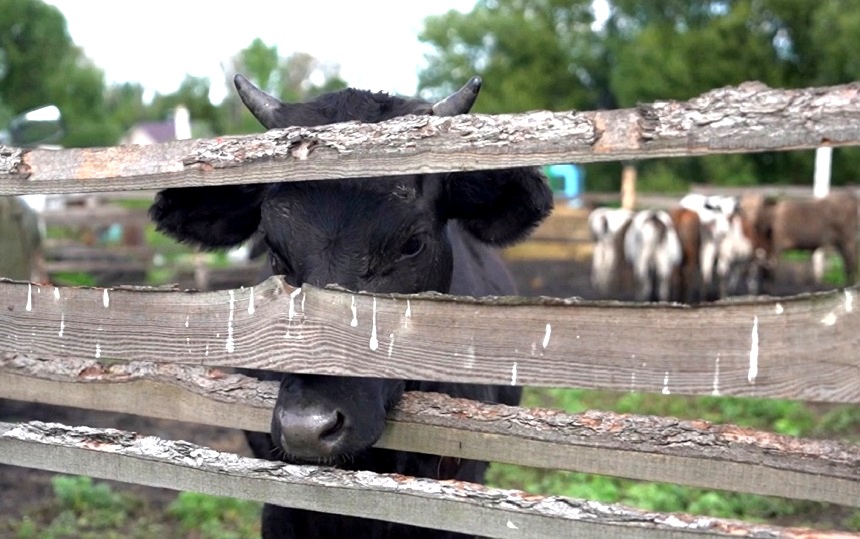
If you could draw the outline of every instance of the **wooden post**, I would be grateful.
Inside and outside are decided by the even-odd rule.
[[[813,194],[815,198],[824,198],[829,192],[830,188],[832,157],[832,147],[827,146],[817,148],[815,154],[814,177]],[[813,280],[818,284],[822,283],[825,261],[825,249],[819,248],[813,252],[812,259]]]
[[[634,209],[636,200],[636,189],[637,171],[635,166],[632,162],[628,162],[623,165],[621,184],[621,207],[627,209]]]

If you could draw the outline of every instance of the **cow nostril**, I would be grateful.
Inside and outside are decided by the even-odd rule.
[[[277,437],[281,449],[287,454],[299,459],[308,459],[312,460],[334,456],[340,454],[349,435],[348,418],[341,411],[329,408],[325,410],[304,410],[282,409],[274,415],[277,421],[273,421],[273,438]]]
[[[336,437],[343,428],[345,423],[345,416],[340,411],[336,411],[330,426],[324,429],[320,435],[320,440],[330,440],[332,438]]]

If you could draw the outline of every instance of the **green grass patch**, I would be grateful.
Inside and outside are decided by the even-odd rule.
[[[106,483],[93,481],[90,477],[57,475],[52,480],[54,497],[49,504],[34,507],[19,519],[0,519],[0,536],[18,539],[149,539],[154,538],[236,539],[260,536],[259,528],[261,504],[193,493],[180,493],[167,509],[151,506],[142,498],[129,492],[117,492]]]
[[[559,495],[611,503],[620,503],[652,511],[686,512],[694,514],[751,521],[768,521],[782,524],[833,527],[860,532],[860,511],[819,503],[694,488],[671,484],[653,483],[587,474],[532,468],[503,464],[493,464],[488,473],[488,483],[496,487],[519,489],[538,494]],[[625,413],[676,417],[680,419],[702,419],[717,423],[728,423],[787,435],[860,441],[860,408],[849,406],[814,406],[795,401],[722,397],[689,397],[567,389],[542,389],[528,388],[524,395],[523,406],[559,409],[574,413],[595,409]]]
[[[91,273],[85,272],[60,272],[52,274],[51,280],[53,284],[60,286],[88,286],[92,287],[98,285],[98,281]]]
[[[211,539],[239,539],[258,536],[260,532],[259,527],[261,506],[259,503],[223,497],[218,497],[190,492],[181,492],[169,507],[168,512],[172,517],[178,520],[184,533],[195,532],[196,537]]]
[[[842,258],[834,251],[831,249],[825,251],[825,255],[824,270],[822,276],[823,283],[835,286],[845,286],[845,281],[844,264]],[[812,253],[808,251],[792,250],[783,252],[780,258],[784,261],[795,263],[812,264]]]

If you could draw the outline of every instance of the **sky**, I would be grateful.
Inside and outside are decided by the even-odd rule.
[[[140,82],[151,96],[155,91],[165,94],[175,92],[187,74],[211,79],[210,98],[217,104],[227,93],[222,66],[259,36],[268,46],[277,46],[281,58],[296,52],[307,52],[321,61],[339,64],[341,76],[353,87],[408,95],[415,95],[418,73],[424,63],[424,55],[429,49],[416,39],[425,17],[444,13],[451,9],[469,12],[476,0],[435,0],[431,2],[404,0],[316,0],[312,2],[257,0],[218,2],[191,0],[150,0],[143,2],[108,0],[45,0],[63,12],[72,39],[96,65],[104,71],[107,83]]]

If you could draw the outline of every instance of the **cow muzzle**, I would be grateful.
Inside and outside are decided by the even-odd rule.
[[[304,460],[316,461],[329,459],[342,453],[349,430],[346,417],[340,410],[321,406],[312,406],[302,409],[276,409],[274,417],[273,434],[277,434],[280,448],[286,452],[289,456]]]
[[[296,374],[288,374],[282,381],[272,419],[271,430],[272,439],[287,461],[299,463],[320,463],[335,464],[353,459],[356,455],[370,448],[379,438],[384,430],[387,412],[399,399],[403,391],[404,382],[369,378],[359,378]]]

